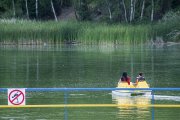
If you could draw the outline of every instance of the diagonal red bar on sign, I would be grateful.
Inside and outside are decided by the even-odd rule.
[[[19,97],[22,93],[22,91],[20,94],[16,96],[13,100],[10,100],[11,103],[13,103],[13,101]]]

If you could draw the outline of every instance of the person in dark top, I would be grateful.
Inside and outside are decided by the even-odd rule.
[[[127,74],[127,72],[123,72],[123,73],[120,79],[121,82],[127,82],[129,86],[130,84],[130,78]]]
[[[143,77],[143,73],[139,73],[138,77],[136,79],[136,84],[138,84],[138,82],[145,81],[145,78]]]

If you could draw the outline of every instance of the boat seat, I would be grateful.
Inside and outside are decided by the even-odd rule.
[[[135,88],[132,82],[131,81],[129,86],[127,82],[119,82],[117,87],[120,88]]]
[[[139,84],[134,87],[138,88],[149,88],[149,86],[146,81],[141,81],[137,83]]]

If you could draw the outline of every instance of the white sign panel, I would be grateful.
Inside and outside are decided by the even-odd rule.
[[[18,89],[12,88],[14,89],[8,89],[8,105],[25,105],[25,89],[23,89],[19,88],[21,89],[17,88]]]

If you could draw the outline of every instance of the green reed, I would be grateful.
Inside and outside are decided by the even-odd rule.
[[[106,43],[110,42],[111,43],[120,44],[124,43],[125,44],[140,43],[144,42],[147,40],[149,40],[149,30],[150,30],[148,25],[143,26],[139,25],[134,25],[136,26],[130,25],[119,25],[121,24],[113,25],[102,24],[98,25],[99,24],[93,26],[87,27],[81,31],[83,31],[83,34],[81,35],[79,35],[79,39],[77,40],[93,43],[91,42],[100,43]]]
[[[118,44],[136,44],[143,43],[150,39],[152,35],[153,34],[151,25],[129,25],[117,24],[111,25],[103,23],[78,22],[74,21],[61,21],[57,22],[51,21],[44,22],[36,21],[22,21],[18,20],[14,22],[0,22],[0,42],[6,44],[42,44],[46,43],[51,44],[72,43],[76,42],[84,44],[105,44],[109,43]]]

